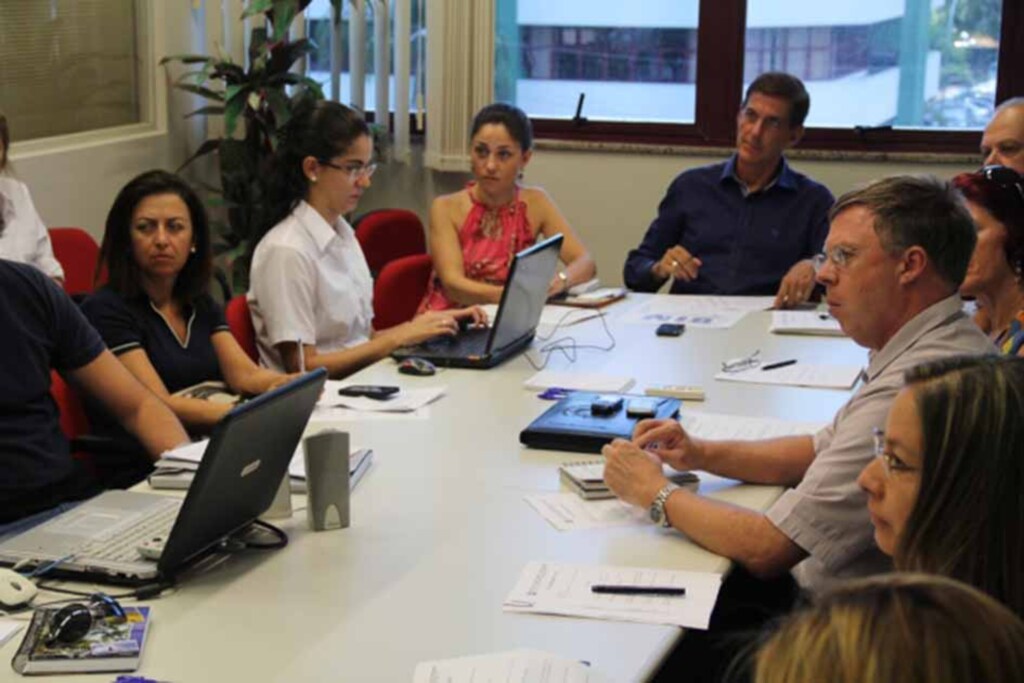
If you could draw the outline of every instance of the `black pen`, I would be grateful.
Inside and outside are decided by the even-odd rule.
[[[767,371],[789,366],[797,363],[797,359],[791,359],[762,366],[761,371]]]
[[[678,597],[685,596],[686,592],[686,588],[677,587],[641,586],[619,585],[592,585],[591,591],[597,594],[640,595]]]

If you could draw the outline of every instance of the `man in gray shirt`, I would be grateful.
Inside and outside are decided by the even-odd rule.
[[[797,577],[804,586],[818,589],[830,578],[865,575],[892,567],[875,545],[864,492],[857,487],[857,475],[873,458],[873,430],[883,427],[891,403],[903,383],[903,371],[922,362],[955,355],[993,353],[993,346],[962,311],[958,292],[976,241],[974,226],[955,189],[932,178],[893,177],[841,197],[830,212],[830,229],[823,253],[815,259],[817,281],[824,285],[830,312],[854,341],[871,350],[862,385],[826,428],[814,435],[758,441],[708,441],[690,437],[674,419],[640,422],[632,441],[618,440],[605,447],[605,480],[622,500],[648,508],[653,521],[674,527],[705,548],[737,561],[758,577],[779,576],[803,561]],[[749,482],[793,486],[764,514],[715,501],[670,484],[661,473],[662,461],[680,470],[698,469]]]

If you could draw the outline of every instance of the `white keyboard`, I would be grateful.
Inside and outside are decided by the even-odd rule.
[[[166,539],[177,516],[181,502],[177,499],[169,498],[166,505],[138,523],[127,528],[113,537],[106,540],[89,542],[76,553],[78,558],[90,558],[118,562],[131,562],[141,559],[137,549],[143,542],[155,536],[161,536]]]

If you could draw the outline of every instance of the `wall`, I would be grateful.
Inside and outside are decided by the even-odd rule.
[[[622,284],[622,267],[626,253],[637,245],[654,216],[665,189],[674,177],[684,169],[722,160],[716,157],[698,157],[671,155],[538,149],[525,173],[525,183],[544,186],[595,257],[602,282],[611,285]],[[415,146],[413,163],[409,165],[387,164],[373,177],[374,185],[364,198],[358,212],[387,207],[400,207],[416,211],[426,223],[431,197],[461,188],[469,175],[426,171],[419,164],[423,148]],[[970,164],[957,164],[838,161],[795,159],[792,166],[827,186],[837,195],[875,178],[906,173],[930,173],[945,178],[975,168]]]

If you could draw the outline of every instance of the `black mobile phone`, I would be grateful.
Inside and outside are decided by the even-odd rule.
[[[685,324],[663,323],[658,326],[656,330],[656,336],[666,336],[677,337],[683,334],[685,330]]]
[[[375,400],[387,400],[399,392],[399,387],[395,386],[375,385],[349,385],[339,389],[338,394],[344,396],[358,397],[362,396]]]
[[[648,398],[631,398],[626,405],[626,413],[628,417],[639,418],[654,418],[657,414],[657,410],[663,399],[659,398]]]
[[[616,395],[599,395],[592,400],[591,405],[591,413],[594,415],[611,415],[616,413],[623,405],[623,397]]]

